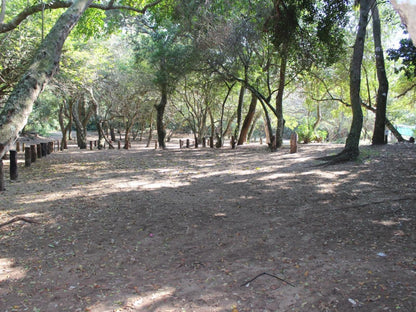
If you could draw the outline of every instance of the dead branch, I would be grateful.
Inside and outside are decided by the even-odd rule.
[[[259,277],[264,275],[272,277],[277,279],[293,287],[297,287],[296,286],[285,280],[279,277],[272,274],[266,273],[268,272],[264,272],[260,274],[259,274],[250,280],[240,285],[240,287],[246,286]]]
[[[0,224],[0,228],[15,222],[19,221],[23,221],[25,222],[34,224],[38,224],[39,222],[36,221],[25,217],[18,216],[11,219],[10,220]]]

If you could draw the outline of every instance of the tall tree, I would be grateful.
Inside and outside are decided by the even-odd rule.
[[[386,111],[387,101],[387,97],[389,86],[385,68],[384,55],[381,40],[381,29],[379,12],[378,8],[377,1],[375,1],[371,8],[373,24],[373,35],[375,54],[376,64],[378,83],[378,88],[376,100],[376,116],[372,141],[373,144],[385,144],[385,139]]]
[[[182,77],[190,70],[194,53],[193,46],[189,43],[189,39],[180,35],[180,30],[177,25],[167,22],[162,25],[157,25],[154,20],[148,20],[147,18],[140,21],[145,25],[147,30],[146,34],[139,35],[139,38],[134,40],[136,47],[136,59],[137,63],[147,63],[149,68],[149,72],[152,72],[154,76],[153,81],[160,93],[160,101],[155,107],[157,115],[156,117],[159,148],[164,149],[166,146],[165,142],[166,132],[164,121],[164,116],[169,97],[175,89],[180,78]],[[144,31],[140,26],[139,31]]]
[[[363,114],[361,106],[362,102],[360,94],[361,78],[361,70],[364,51],[364,46],[369,13],[374,0],[360,0],[359,3],[360,7],[359,12],[359,20],[357,32],[353,49],[353,53],[350,64],[350,70],[349,77],[350,75],[349,89],[352,112],[353,116],[349,133],[343,151],[336,155],[322,158],[324,160],[330,160],[331,162],[335,162],[353,160],[357,159],[359,155],[359,145],[363,121]]]
[[[105,9],[114,9],[114,1],[110,1],[107,5],[99,5],[93,4],[93,0],[76,0],[65,2],[55,1],[48,4],[48,8],[56,8],[56,6],[68,8],[58,19],[48,34],[42,42],[33,59],[28,70],[24,74],[13,90],[4,106],[0,112],[0,158],[9,150],[10,146],[16,139],[19,133],[23,128],[33,107],[34,102],[55,73],[58,67],[63,45],[68,36],[83,14],[89,6],[96,6]],[[6,23],[0,23],[0,34],[16,28],[21,23],[29,16],[45,9],[45,5],[40,4],[26,8],[19,14]],[[143,13],[151,6],[158,4],[162,0],[158,0],[145,6],[143,9],[137,9],[126,6],[122,6],[123,9],[134,9],[136,12]]]

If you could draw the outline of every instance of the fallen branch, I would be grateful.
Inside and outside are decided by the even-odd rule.
[[[296,286],[285,280],[279,277],[268,273],[264,272],[260,274],[259,274],[250,280],[242,284],[241,287],[246,286],[259,277],[265,275],[276,278],[277,279],[293,287],[297,287]]]
[[[0,224],[0,228],[15,222],[20,221],[24,221],[24,222],[37,224],[40,223],[36,221],[25,217],[23,217],[17,216],[19,217],[15,217],[8,221]]]

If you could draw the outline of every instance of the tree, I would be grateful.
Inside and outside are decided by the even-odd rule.
[[[373,144],[386,144],[384,137],[385,137],[386,113],[387,99],[388,90],[389,86],[385,68],[383,48],[381,42],[381,32],[380,19],[377,1],[375,1],[371,8],[373,23],[373,36],[375,53],[377,73],[378,83],[378,88],[376,100],[376,116],[372,141]]]
[[[331,162],[335,162],[353,160],[357,159],[359,155],[359,145],[363,121],[363,114],[361,106],[362,102],[360,94],[361,80],[361,70],[364,51],[364,46],[369,13],[371,9],[371,6],[374,0],[361,0],[359,4],[360,6],[359,22],[355,41],[353,49],[353,53],[350,64],[350,78],[349,87],[351,104],[353,117],[349,133],[343,150],[338,155],[321,158],[324,160],[330,160]]]
[[[165,25],[157,25],[151,20],[142,19],[148,33],[140,35],[135,41],[136,63],[148,64],[149,72],[153,72],[153,82],[160,92],[160,101],[155,107],[157,115],[156,118],[159,148],[163,149],[166,147],[165,143],[166,131],[164,123],[164,115],[169,97],[175,89],[179,80],[191,69],[194,52],[193,47],[190,43],[188,38],[180,36],[180,30],[178,26],[167,22]]]
[[[23,128],[33,107],[33,103],[48,83],[55,73],[58,67],[63,45],[69,34],[84,12],[90,6],[105,9],[115,9],[113,0],[106,6],[96,5],[92,5],[92,0],[77,0],[65,2],[52,2],[49,8],[65,7],[69,7],[58,19],[49,33],[42,42],[34,56],[29,68],[22,77],[13,90],[0,113],[0,158],[9,150],[10,146],[16,139],[19,133]],[[36,12],[41,12],[44,7],[41,4],[26,8],[7,23],[0,24],[0,34],[16,28],[25,18]],[[146,5],[143,9],[137,9],[125,6],[117,7],[124,9],[134,9],[134,12],[143,13],[150,7],[158,4],[161,0]]]
[[[91,4],[92,0],[76,0],[66,12],[62,14],[48,35],[43,41],[35,55],[28,70],[16,86],[7,101],[0,113],[0,158],[9,150],[10,146],[16,139],[18,134],[23,128],[33,107],[33,103],[56,72],[62,50],[63,45],[70,32],[86,9]]]

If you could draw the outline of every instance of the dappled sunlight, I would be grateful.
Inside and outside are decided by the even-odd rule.
[[[397,225],[401,225],[404,222],[408,222],[412,220],[411,218],[396,218],[398,219],[380,220],[372,220],[373,225],[374,224],[381,225],[389,227]]]
[[[18,266],[15,266],[14,262],[12,259],[6,258],[0,258],[0,282],[2,282],[8,280],[20,279],[25,277],[26,275],[26,271],[22,268]],[[1,290],[0,293],[1,295]]]

